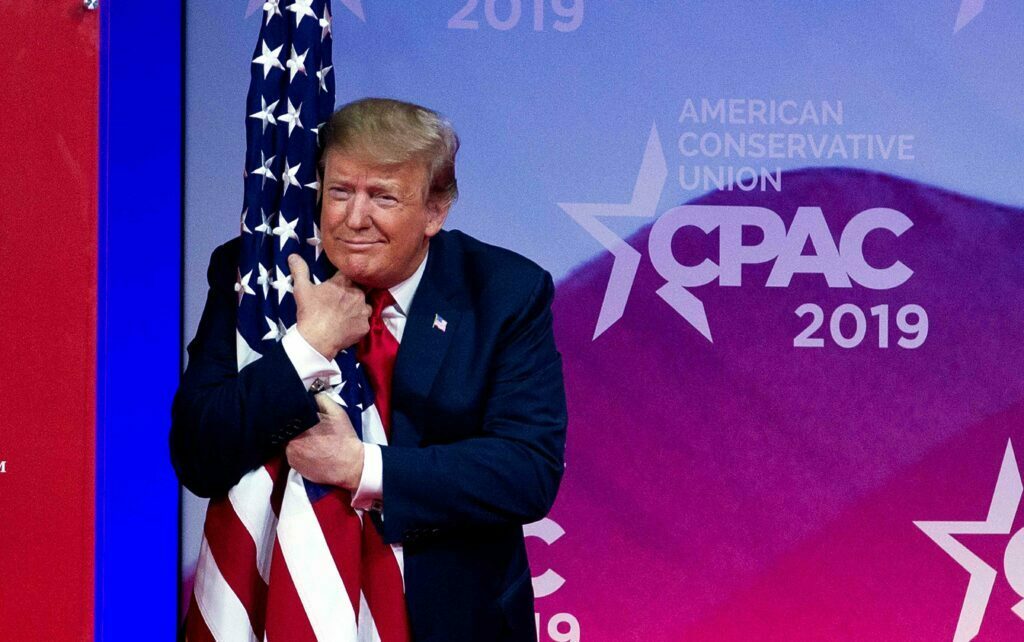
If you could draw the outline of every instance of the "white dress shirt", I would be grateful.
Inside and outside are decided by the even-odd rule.
[[[338,385],[341,381],[340,371],[334,361],[323,356],[302,337],[296,325],[291,327],[282,338],[282,345],[288,357],[308,390],[318,378],[332,385]],[[366,443],[364,449],[364,464],[359,485],[352,497],[352,508],[365,510],[381,508],[383,470],[380,444]],[[388,289],[396,303],[382,310],[382,321],[400,344],[401,343],[410,307],[424,272],[427,258],[425,257],[411,277]]]

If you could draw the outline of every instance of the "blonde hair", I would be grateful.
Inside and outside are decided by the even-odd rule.
[[[429,198],[440,198],[450,204],[458,198],[458,190],[455,169],[455,157],[459,148],[459,139],[450,123],[437,112],[415,104],[386,98],[364,98],[344,105],[333,113],[329,120],[320,130],[322,171],[324,155],[331,150],[361,155],[383,165],[401,164],[413,160],[420,160],[426,164],[428,174]]]

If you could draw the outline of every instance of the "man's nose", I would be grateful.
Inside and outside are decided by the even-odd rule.
[[[368,195],[364,194],[356,193],[349,199],[345,220],[345,224],[352,229],[359,230],[369,228],[371,225],[370,213],[372,204]]]

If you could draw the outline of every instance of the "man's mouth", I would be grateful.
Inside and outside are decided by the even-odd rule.
[[[344,245],[355,248],[363,248],[378,244],[382,241],[367,239],[339,239]]]

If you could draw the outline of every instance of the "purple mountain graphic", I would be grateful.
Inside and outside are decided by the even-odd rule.
[[[553,516],[567,533],[550,547],[530,538],[535,575],[550,567],[567,581],[562,589],[537,601],[542,627],[555,612],[573,613],[590,640],[771,639],[896,639],[887,633],[903,626],[915,638],[952,639],[968,575],[912,524],[913,520],[984,519],[1006,441],[1013,436],[1024,452],[1024,212],[879,173],[839,168],[786,172],[783,193],[715,192],[693,201],[700,204],[767,206],[789,225],[798,206],[820,206],[836,240],[849,218],[866,209],[886,206],[908,215],[914,226],[898,238],[887,232],[870,234],[864,254],[870,264],[884,267],[899,259],[915,273],[897,289],[829,288],[822,275],[796,274],[788,288],[764,287],[772,263],[744,267],[742,287],[722,287],[716,282],[690,290],[704,302],[715,343],[709,343],[654,292],[666,282],[649,263],[646,227],[627,241],[644,256],[622,318],[596,340],[591,340],[613,260],[608,254],[584,264],[559,284],[555,304],[555,328],[568,386],[570,422],[566,477]],[[846,302],[860,306],[868,320],[864,342],[844,350],[828,339],[829,313]],[[896,310],[910,303],[925,308],[931,325],[927,339],[917,350],[897,347]],[[690,229],[676,235],[677,256],[689,265],[717,255],[717,236]],[[819,304],[825,313],[823,348],[795,348],[792,341],[809,323],[793,312],[804,303]],[[889,305],[889,348],[878,348],[878,321],[868,310],[883,303]],[[1004,617],[1007,632],[1024,637],[1024,622]],[[844,586],[863,592],[855,601],[842,600]],[[920,560],[909,569],[898,560]],[[954,471],[962,483],[947,482]]]

